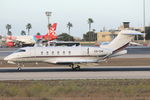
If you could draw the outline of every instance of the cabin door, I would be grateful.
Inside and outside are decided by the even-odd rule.
[[[89,48],[87,48],[87,55],[90,55]]]

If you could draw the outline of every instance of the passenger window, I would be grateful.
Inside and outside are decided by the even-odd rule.
[[[54,55],[54,51],[52,51],[52,55]]]
[[[70,56],[71,52],[71,51],[68,52]]]
[[[41,55],[43,55],[43,51],[41,51]]]
[[[57,51],[57,55],[59,55],[59,51]]]
[[[63,55],[65,55],[65,51],[63,51]]]
[[[46,54],[49,55],[49,52],[47,50]]]

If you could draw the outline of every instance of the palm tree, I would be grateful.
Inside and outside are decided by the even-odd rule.
[[[12,32],[10,31],[9,30],[7,34],[10,36],[12,35]]]
[[[10,29],[12,28],[10,24],[7,24],[6,27],[7,31],[7,35],[11,35]]]
[[[48,29],[50,29],[52,25],[50,24],[48,24]]]
[[[90,32],[91,30],[91,24],[94,23],[93,19],[92,18],[88,18],[89,30]]]
[[[2,39],[2,36],[0,34],[0,39]]]
[[[72,26],[73,28],[73,24],[70,22],[69,21],[67,25],[68,29],[68,33],[70,34],[70,30]]]
[[[21,35],[26,35],[26,33],[23,29],[21,32]]]
[[[41,35],[38,31],[36,35]]]
[[[28,31],[28,36],[30,32],[30,30],[32,27],[30,23],[29,22],[26,26],[26,28]]]

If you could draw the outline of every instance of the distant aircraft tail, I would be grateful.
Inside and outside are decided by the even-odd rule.
[[[53,40],[58,38],[57,34],[56,33],[57,23],[54,23],[50,29],[49,30],[48,35],[47,33],[44,37],[45,40]]]
[[[45,35],[38,35],[34,36],[34,39],[35,41],[43,39],[50,41],[58,38],[58,36],[56,34],[57,23],[54,23],[50,29],[49,29],[47,34]]]
[[[118,35],[110,44],[106,45],[102,45],[101,47],[103,48],[107,48],[112,50],[114,54],[115,53],[120,52],[122,50],[127,46],[128,46],[129,42],[133,39],[135,35],[143,35],[143,33],[137,31],[129,30],[124,30],[122,31],[118,34]]]
[[[57,33],[55,32],[57,27],[57,23],[55,23],[51,26],[53,27],[50,27],[48,35],[55,34]]]

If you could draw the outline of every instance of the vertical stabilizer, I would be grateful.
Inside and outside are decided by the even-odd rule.
[[[109,43],[111,44],[106,45],[102,45],[101,48],[107,48],[112,50],[115,51],[119,49],[125,48],[134,37],[136,35],[143,35],[143,33],[137,31],[129,30],[125,30],[121,31],[115,39],[111,42]]]

